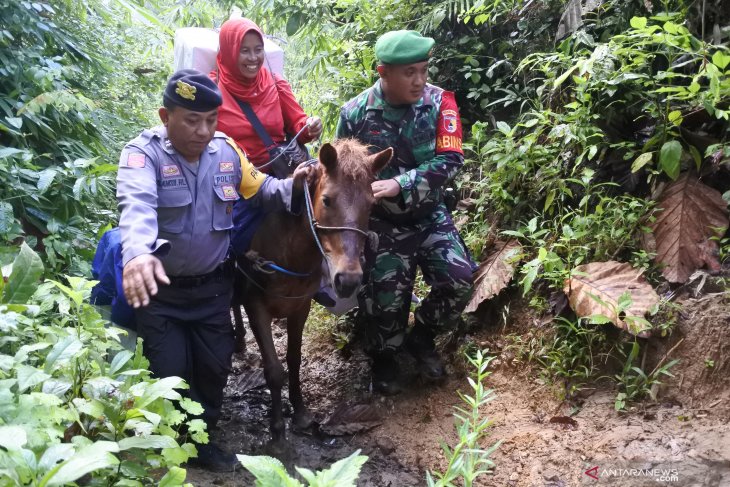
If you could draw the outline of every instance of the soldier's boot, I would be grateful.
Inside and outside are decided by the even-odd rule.
[[[370,354],[372,358],[372,375],[371,377],[373,390],[384,395],[394,395],[402,392],[402,388],[399,382],[399,369],[397,361],[392,351],[375,352]]]
[[[212,442],[205,444],[196,444],[197,456],[189,459],[188,464],[200,468],[214,472],[233,472],[240,464],[236,456],[221,449],[217,444]]]
[[[434,342],[435,334],[424,326],[416,324],[406,337],[405,344],[406,350],[415,358],[418,363],[418,369],[421,375],[428,380],[435,381],[442,379],[445,375],[445,367],[439,355],[436,351]]]

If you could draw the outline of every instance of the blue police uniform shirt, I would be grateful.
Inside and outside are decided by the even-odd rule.
[[[226,142],[226,135],[218,131],[201,155],[197,165],[192,165],[176,152],[169,140],[164,125],[144,131],[124,148],[120,157],[117,181],[117,196],[120,213],[119,227],[121,232],[123,265],[141,254],[151,253],[160,258],[167,274],[171,276],[194,276],[211,272],[224,260],[228,251],[234,203],[243,196],[247,196],[254,207],[260,206],[267,211],[278,210],[292,211],[292,180],[278,180],[257,171],[243,155]]]

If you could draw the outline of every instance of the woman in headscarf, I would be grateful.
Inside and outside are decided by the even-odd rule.
[[[322,123],[318,117],[308,117],[297,102],[287,81],[271,72],[264,65],[265,59],[263,33],[253,21],[243,18],[227,20],[222,26],[219,36],[219,51],[217,57],[217,72],[211,73],[211,77],[216,78],[223,97],[223,103],[219,110],[218,129],[234,139],[245,151],[251,162],[258,167],[269,160],[269,155],[264,144],[240,108],[238,100],[249,104],[271,139],[277,144],[285,141],[287,135],[294,136],[307,125],[297,140],[303,144],[319,137],[322,131]]]

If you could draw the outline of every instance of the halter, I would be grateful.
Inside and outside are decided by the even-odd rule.
[[[356,232],[362,235],[367,239],[369,237],[368,233],[356,227],[346,226],[325,226],[320,224],[314,216],[313,206],[311,196],[308,185],[304,183],[304,190],[307,214],[309,221],[311,231],[315,242],[323,258],[327,259],[329,258],[322,246],[317,233],[317,230],[331,231],[351,231]],[[306,165],[312,165],[318,161],[318,159],[311,159],[301,164]]]
[[[310,228],[313,238],[323,258],[328,261],[329,256],[324,250],[316,230],[331,231],[353,231],[363,235],[366,239],[369,238],[369,233],[356,227],[346,226],[325,226],[320,224],[314,216],[312,200],[308,185],[305,180],[304,185],[305,205]],[[283,268],[270,261],[262,261],[258,267],[254,264],[254,268],[262,272],[270,274],[277,271],[289,276],[298,277],[307,277],[311,274],[297,273]],[[265,293],[269,292],[265,288],[258,283],[236,262],[236,269],[240,272],[251,282]],[[286,299],[300,299],[311,296],[307,294],[296,296],[287,296],[275,294],[275,297]],[[318,162],[318,159],[312,158],[300,164],[306,166],[312,165]],[[265,264],[274,270],[266,271],[262,269]]]

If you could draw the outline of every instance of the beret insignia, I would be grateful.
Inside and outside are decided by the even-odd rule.
[[[188,100],[195,101],[195,95],[197,88],[189,84],[184,82],[185,81],[177,80],[177,87],[175,92],[183,98]]]

